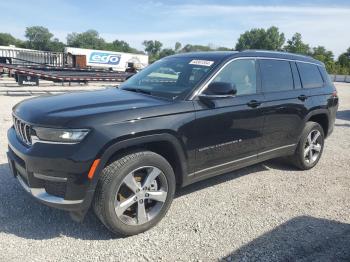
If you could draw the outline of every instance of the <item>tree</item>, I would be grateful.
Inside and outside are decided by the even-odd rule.
[[[160,41],[156,40],[145,40],[143,43],[143,44],[145,47],[145,51],[150,55],[157,56],[160,51],[163,44]]]
[[[193,52],[208,51],[212,51],[212,49],[208,46],[198,45],[194,45],[188,44],[184,46],[181,51],[184,52]]]
[[[145,45],[145,50],[150,57],[150,61],[153,62],[159,59],[159,53],[161,50],[163,44],[160,41],[156,40],[144,40],[143,43],[144,47]]]
[[[112,43],[114,51],[125,52],[131,52],[132,49],[128,43],[122,40],[116,40]]]
[[[337,63],[336,61],[336,66],[338,69],[338,73],[341,74],[350,74],[350,47],[349,47],[346,52],[342,53],[339,57]]]
[[[49,44],[49,50],[55,52],[63,52],[66,45],[57,38],[54,38]]]
[[[218,51],[232,51],[232,49],[231,48],[223,47],[219,47],[215,49]]]
[[[167,56],[174,55],[175,53],[175,51],[173,49],[169,48],[164,48],[166,49],[162,49],[159,53],[159,59]]]
[[[90,29],[92,30],[88,30],[85,32],[81,33],[77,33],[73,32],[73,33],[67,35],[67,45],[69,46],[82,48],[97,49],[103,49],[105,46],[105,40],[99,36],[99,33],[95,30]]]
[[[245,33],[241,34],[235,47],[236,50],[254,49],[277,50],[281,50],[285,40],[284,34],[279,32],[279,28],[272,26],[266,30],[262,28],[255,28],[245,32]]]
[[[46,28],[41,26],[34,26],[30,27],[27,27],[25,32],[25,36],[28,40],[26,44],[27,48],[32,48],[38,50],[49,50],[50,41],[53,36],[53,34],[49,32],[50,31]]]
[[[126,42],[122,40],[116,40],[111,43],[106,43],[106,47],[105,49],[107,50],[119,52],[135,53],[139,53],[139,51],[134,48],[130,47],[130,45]]]
[[[179,52],[182,46],[183,45],[179,42],[176,42],[175,45],[175,52]]]
[[[136,49],[132,47],[126,42],[122,40],[116,40],[111,43],[106,42],[103,48],[101,49],[105,50],[119,52],[133,53],[140,54],[144,54],[143,52]]]
[[[308,55],[311,55],[310,46],[302,41],[302,37],[300,33],[295,33],[292,38],[287,41],[287,45],[283,48],[288,52],[301,54]]]
[[[0,33],[0,45],[6,46],[10,45],[21,46],[23,44],[21,40],[17,39],[10,34],[6,33]]]
[[[344,67],[349,67],[350,69],[350,47],[349,47],[346,52],[341,54],[338,59],[339,66],[340,65]]]
[[[333,73],[335,70],[335,65],[334,56],[332,52],[328,50],[326,50],[326,48],[322,46],[316,46],[318,47],[314,47],[311,55],[316,59],[323,62],[325,65],[328,72]]]

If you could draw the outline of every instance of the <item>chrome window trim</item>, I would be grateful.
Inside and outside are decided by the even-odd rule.
[[[267,60],[276,60],[294,62],[298,62],[302,63],[311,64],[324,67],[324,65],[306,61],[296,60],[283,58],[263,57],[258,56],[254,57],[239,57],[231,59],[224,64],[210,79],[205,82],[205,84],[200,87],[190,96],[189,100],[193,100],[205,90],[208,86],[221,71],[229,64],[234,61],[239,60],[247,59],[260,60],[264,59]]]

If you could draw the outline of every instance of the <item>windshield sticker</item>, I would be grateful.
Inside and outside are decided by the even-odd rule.
[[[214,62],[215,61],[201,60],[192,60],[189,64],[195,65],[208,66],[208,67],[212,65]]]

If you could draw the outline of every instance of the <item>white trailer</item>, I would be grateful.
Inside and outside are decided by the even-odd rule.
[[[119,52],[108,51],[100,50],[86,49],[80,48],[66,47],[64,51],[67,57],[67,62],[75,67],[85,67],[111,69],[114,71],[125,71],[131,63],[138,69],[142,69],[148,65],[148,55]]]

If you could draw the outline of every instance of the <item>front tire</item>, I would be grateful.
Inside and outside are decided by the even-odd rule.
[[[156,153],[149,151],[142,151],[126,155],[109,164],[103,170],[97,186],[93,206],[96,215],[109,230],[116,234],[126,236],[138,234],[147,230],[154,226],[164,217],[170,206],[174,196],[176,183],[173,169],[166,159]]]
[[[324,146],[324,132],[322,127],[318,123],[309,121],[306,124],[295,152],[291,159],[292,163],[297,167],[302,170],[307,170],[313,168],[318,162],[322,155]]]

